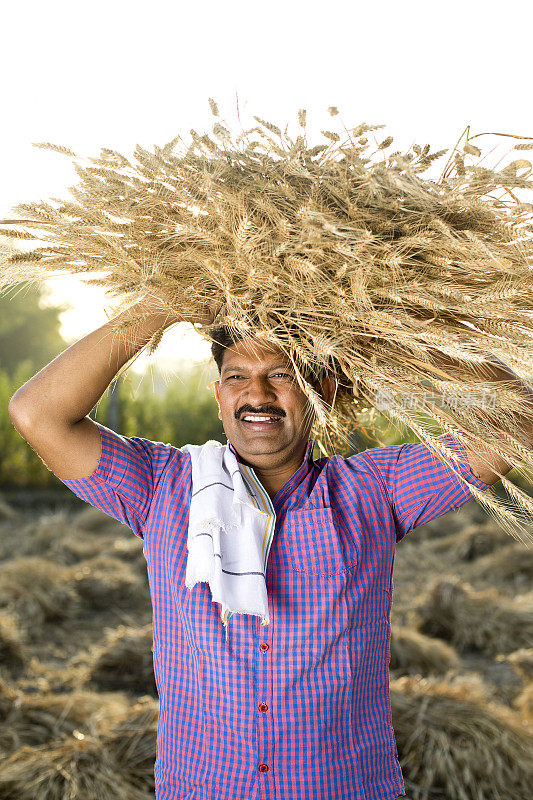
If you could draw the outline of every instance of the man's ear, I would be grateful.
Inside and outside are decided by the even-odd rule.
[[[210,386],[214,386],[215,397],[217,401],[217,403],[220,403],[219,388],[220,381],[221,380],[217,379],[210,384]]]
[[[326,402],[328,406],[331,406],[335,395],[337,386],[336,381],[334,377],[326,377],[318,384],[318,388],[321,395]]]
[[[210,386],[214,386],[215,396],[218,406],[218,416],[220,420],[221,418],[220,402],[219,387],[219,383],[220,383],[219,379],[217,379],[210,384]]]

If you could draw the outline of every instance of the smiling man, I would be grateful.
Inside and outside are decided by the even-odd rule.
[[[219,369],[220,379],[215,382],[215,393],[225,433],[243,462],[253,467],[257,476],[272,498],[291,477],[301,464],[308,444],[312,421],[309,402],[304,392],[299,389],[292,364],[281,351],[264,343],[254,342],[253,346],[242,340],[233,343],[229,330],[219,329],[218,340],[212,347],[213,356]],[[335,392],[335,380],[326,376],[320,383],[316,382],[315,387],[327,405],[331,405]]]
[[[312,411],[285,356],[277,349],[257,340],[254,347],[218,328],[211,351],[221,374],[214,387],[229,448],[241,468],[251,474],[264,498],[265,530],[274,532],[263,577],[268,591],[268,625],[247,612],[232,615],[227,638],[217,608],[205,581],[186,591],[187,538],[192,490],[191,456],[184,449],[138,437],[123,437],[87,417],[121,367],[148,341],[156,329],[176,321],[148,301],[120,315],[126,318],[143,310],[145,319],[128,327],[128,342],[113,334],[112,320],[71,346],[17,391],[8,406],[13,424],[52,470],[78,496],[129,526],[144,542],[153,611],[155,673],[160,702],[155,778],[157,800],[393,800],[405,793],[392,724],[389,693],[390,621],[395,544],[418,526],[466,503],[472,496],[466,485],[422,444],[377,447],[347,458],[338,455],[313,460]],[[494,481],[489,472],[475,474],[464,447],[448,434],[440,437],[459,457],[458,469],[467,482],[483,490]],[[314,385],[326,405],[332,405],[335,392],[334,378],[323,376]],[[226,475],[221,491],[233,491]],[[231,579],[246,578],[237,570]],[[211,322],[212,313],[197,321]]]

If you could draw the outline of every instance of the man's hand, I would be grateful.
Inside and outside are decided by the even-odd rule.
[[[185,321],[194,324],[201,324],[203,327],[212,325],[215,319],[224,304],[218,300],[211,299],[198,303],[197,309],[191,312],[180,312],[175,309],[175,305],[171,299],[167,298],[163,292],[152,292],[146,296],[135,306],[139,314],[146,315],[156,314],[161,315],[167,315],[167,321],[169,325],[176,322]]]

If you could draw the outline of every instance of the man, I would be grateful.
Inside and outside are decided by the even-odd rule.
[[[119,316],[146,314],[143,320],[128,327],[128,342],[112,333],[112,320],[68,348],[16,392],[8,407],[13,424],[52,470],[77,495],[126,524],[144,541],[154,620],[154,667],[160,702],[155,778],[157,800],[245,800],[270,797],[279,800],[392,800],[405,794],[392,725],[388,678],[393,567],[396,542],[418,526],[472,499],[466,486],[422,444],[374,448],[346,459],[338,455],[313,461],[312,413],[288,360],[281,352],[257,340],[254,348],[222,331],[212,351],[221,373],[214,389],[229,446],[239,462],[252,468],[275,509],[275,530],[266,575],[270,624],[263,626],[255,615],[234,614],[227,639],[206,582],[185,591],[188,518],[191,499],[191,457],[171,445],[134,437],[124,438],[87,417],[120,368],[148,341],[156,329],[176,322],[153,301],[145,301]],[[483,490],[499,478],[448,434],[440,438],[462,457],[459,469],[468,482]],[[315,384],[325,403],[331,406],[336,382],[327,376]],[[198,322],[212,322],[212,308]]]

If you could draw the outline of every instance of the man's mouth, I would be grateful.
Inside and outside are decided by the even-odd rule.
[[[240,420],[244,426],[254,430],[265,430],[276,427],[281,422],[281,418],[279,416],[271,415],[249,414],[244,414]]]

